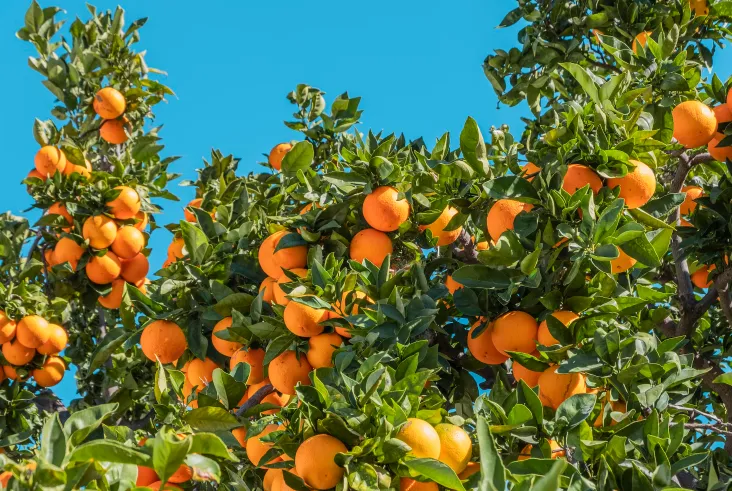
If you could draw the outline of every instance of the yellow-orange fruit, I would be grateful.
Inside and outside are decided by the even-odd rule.
[[[540,323],[537,337],[539,344],[546,346],[550,346],[558,344],[562,344],[554,338],[549,330],[546,320],[545,320]],[[556,319],[563,323],[566,327],[580,317],[572,311],[557,311],[550,315]]]
[[[184,353],[187,347],[187,342],[185,334],[179,326],[172,322],[164,320],[156,320],[147,325],[143,330],[140,341],[142,350],[146,357],[152,361],[160,360],[160,362],[165,364],[174,362]]]
[[[50,334],[48,339],[44,344],[37,348],[37,352],[41,354],[48,355],[59,353],[65,349],[68,343],[68,335],[66,331],[62,326],[55,324],[49,324],[49,328]]]
[[[230,369],[232,372],[238,363],[247,363],[250,367],[250,373],[246,383],[249,385],[260,383],[264,378],[264,372],[263,363],[265,354],[264,350],[257,348],[250,348],[237,351],[230,359]]]
[[[304,268],[307,264],[307,258],[308,248],[304,245],[299,246],[290,247],[279,250],[273,253],[272,258],[274,265],[282,270],[290,270],[298,268]],[[275,251],[281,240],[292,232],[286,232],[275,239],[273,251]]]
[[[417,458],[427,458],[438,459],[441,451],[441,445],[439,436],[434,427],[424,420],[416,418],[408,418],[407,422],[401,427],[396,436],[396,438],[402,441],[411,447],[410,455]]]
[[[608,393],[607,394],[602,405],[601,411],[593,424],[594,427],[598,428],[604,426],[604,409],[606,404],[609,403],[611,407],[611,412],[616,412],[627,413],[627,406],[625,402],[621,401],[611,401]],[[613,426],[618,423],[610,417],[610,421],[609,425]]]
[[[561,450],[562,448],[556,441],[552,440],[547,440],[551,450],[551,459],[557,459],[565,456],[565,451]],[[533,446],[529,444],[524,447],[521,452],[518,458],[519,461],[525,460],[531,458],[531,454]]]
[[[578,190],[589,184],[590,188],[594,194],[598,194],[602,186],[602,181],[595,171],[585,165],[577,164],[572,164],[568,166],[567,171],[564,177],[562,188],[571,195],[572,195]]]
[[[709,15],[709,5],[707,0],[689,0],[691,12],[698,16],[705,16]]]
[[[112,251],[121,259],[128,259],[133,257],[141,252],[145,245],[145,238],[142,232],[133,226],[122,226],[117,232],[116,237],[111,246]]]
[[[718,133],[708,144],[708,151],[712,156],[716,160],[725,164],[727,160],[732,160],[732,146],[728,146],[720,147],[719,145],[722,140],[724,136],[720,137]]]
[[[49,324],[45,319],[37,315],[28,315],[19,321],[16,330],[16,340],[26,347],[36,349],[48,341],[51,331]]]
[[[151,484],[159,481],[159,478],[155,471],[151,468],[143,466],[137,466],[138,471],[137,476],[136,482],[136,486],[140,487],[143,486],[148,486]]]
[[[289,302],[285,308],[283,318],[285,325],[290,331],[298,336],[305,337],[311,337],[321,333],[325,328],[319,323],[325,319],[327,310],[321,309],[316,309],[297,302]]]
[[[194,386],[202,387],[211,383],[214,370],[219,367],[214,361],[209,358],[202,360],[196,358],[191,360],[188,366],[187,377],[190,383]]]
[[[273,424],[267,425],[261,433],[246,440],[245,446],[248,458],[253,465],[257,466],[273,462],[274,459],[268,462],[260,462],[263,456],[273,447],[273,443],[263,442],[259,439],[269,434],[280,429],[278,425]]]
[[[652,33],[649,31],[645,31],[647,32],[642,32],[638,34],[635,38],[632,43],[632,48],[633,52],[637,54],[639,46],[644,47],[647,45],[648,39]]]
[[[433,482],[423,482],[417,481],[413,479],[405,477],[400,477],[399,490],[402,491],[438,491],[438,485]]]
[[[467,465],[465,470],[457,476],[462,480],[466,480],[470,478],[474,474],[480,472],[480,462],[469,462]]]
[[[361,264],[366,258],[379,268],[387,256],[393,252],[393,247],[392,242],[388,235],[375,229],[364,229],[356,234],[351,240],[349,251],[349,258]]]
[[[538,174],[542,169],[531,162],[527,162],[522,168],[522,175],[530,182],[532,182],[536,174]]]
[[[336,333],[322,333],[309,338],[309,348],[306,357],[309,363],[314,369],[333,366],[333,353],[343,344],[343,339]]]
[[[104,307],[108,309],[116,309],[120,308],[122,300],[124,286],[126,282],[122,279],[116,279],[112,281],[112,287],[110,293],[105,296],[100,296],[97,301]]]
[[[490,246],[488,241],[480,241],[482,242],[477,242],[475,245],[476,250],[480,251],[487,250],[488,250]]]
[[[69,161],[64,169],[63,174],[67,176],[77,173],[87,178],[91,177],[91,173],[92,169],[91,164],[88,160],[85,160],[84,166],[74,164]]]
[[[619,186],[620,187],[619,198],[623,198],[628,209],[633,209],[638,208],[644,205],[651,199],[655,192],[656,184],[656,179],[653,170],[645,164],[639,161],[632,160],[628,161],[636,167],[623,177],[608,179],[608,187],[612,189]]]
[[[212,332],[211,340],[214,347],[218,352],[225,356],[230,357],[236,352],[242,348],[242,343],[222,339],[216,336],[216,333],[228,329],[232,324],[232,317],[225,317],[216,324]]]
[[[50,215],[59,215],[63,217],[68,225],[73,225],[73,218],[69,213],[65,205],[61,201],[53,204],[48,208],[47,213]],[[64,230],[70,230],[70,228],[64,228]]]
[[[712,281],[710,278],[710,273],[716,269],[716,267],[713,263],[710,267],[703,266],[691,275],[691,280],[694,285],[700,289],[704,289],[708,288],[712,285]]]
[[[120,191],[117,197],[107,203],[111,213],[117,220],[125,220],[134,218],[140,210],[141,204],[139,194],[133,188],[126,186],[118,186],[113,189]]]
[[[556,373],[558,366],[555,365],[550,367],[542,373],[539,379],[539,397],[543,405],[552,408],[556,410],[564,401],[573,395],[586,393],[586,383],[585,376],[580,373],[560,374]]]
[[[267,470],[263,479],[263,487],[264,491],[273,491],[273,483],[277,478],[282,479],[283,469],[276,469],[272,468]]]
[[[193,223],[197,222],[196,215],[192,212],[187,209],[189,208],[201,208],[201,205],[204,199],[200,198],[196,198],[188,203],[184,209],[184,216],[186,221]]]
[[[119,277],[121,272],[122,266],[118,257],[112,252],[108,251],[104,256],[92,256],[86,265],[85,270],[90,281],[101,285],[110,283],[115,279]]]
[[[272,293],[276,304],[284,306],[290,303],[290,299],[286,297],[288,294],[279,286],[292,281],[285,273],[273,284]],[[289,271],[301,278],[305,278],[308,274],[308,270],[303,268],[296,268],[289,270]]]
[[[41,180],[45,182],[46,181],[48,177],[45,175],[41,174],[38,170],[34,169],[33,169],[27,174],[26,179],[32,178],[36,178]],[[31,185],[27,186],[27,189],[30,193],[30,186]]]
[[[701,102],[694,100],[690,100],[681,103],[674,108],[672,113],[674,125],[674,130],[673,135],[679,143],[688,148],[696,148],[707,144],[713,139],[717,130],[717,121],[713,110]]]
[[[349,451],[341,441],[327,434],[319,434],[306,439],[298,448],[295,458],[295,466],[298,474],[305,482],[309,486],[317,490],[326,490],[334,487],[342,480],[345,469],[335,463],[335,458],[338,453],[345,453]]]
[[[31,374],[37,384],[42,387],[51,387],[57,385],[63,378],[65,370],[65,364],[60,357],[51,355],[46,358],[46,360],[41,368],[32,370]]]
[[[535,372],[530,370],[522,365],[516,360],[513,361],[512,367],[514,378],[517,382],[523,380],[529,387],[533,388],[537,386],[539,378],[543,372]],[[539,355],[538,350],[531,354],[538,359]]]
[[[364,292],[356,291],[350,296],[351,304],[350,312],[348,312],[348,302],[350,292],[344,291],[339,301],[332,305],[332,306],[336,312],[328,312],[328,318],[331,319],[342,318],[343,316],[356,315],[360,312],[359,302],[364,299],[369,303],[374,303]],[[347,327],[336,326],[335,331],[341,336],[345,338],[351,338],[352,336]]]
[[[0,311],[0,345],[10,341],[14,339],[17,327],[17,324],[14,320],[10,319],[4,311]]]
[[[267,303],[271,303],[274,299],[275,294],[274,289],[277,282],[274,278],[268,277],[261,282],[259,289],[260,292],[264,290],[264,292],[262,296],[262,300]]]
[[[684,201],[680,206],[680,211],[682,215],[687,215],[692,213],[696,209],[697,205],[695,200],[703,196],[704,192],[702,188],[697,186],[685,186],[680,190],[686,194]]]
[[[274,263],[274,252],[277,242],[288,232],[281,230],[271,235],[264,240],[258,250],[258,260],[263,271],[269,276],[277,280],[283,275],[282,269]]]
[[[281,408],[287,405],[292,396],[284,394],[279,394],[278,392],[274,392],[269,394],[262,399],[262,404],[266,403],[275,405]],[[275,414],[281,410],[279,409],[271,409],[262,411],[262,415],[270,415]],[[256,386],[250,386],[247,391],[247,395],[250,397],[256,392],[252,389]],[[283,455],[283,460],[291,460],[289,459],[285,459]]]
[[[36,354],[36,350],[25,346],[16,339],[15,340],[7,342],[2,345],[2,353],[6,360],[13,365],[20,366],[24,365],[31,361]]]
[[[499,351],[494,345],[492,335],[494,324],[490,323],[477,337],[473,337],[473,332],[482,325],[483,321],[478,320],[471,328],[467,336],[467,341],[468,349],[475,358],[485,364],[494,365],[504,363],[509,357]]]
[[[28,378],[28,374],[20,376],[16,370],[12,365],[2,365],[2,375],[0,375],[0,381],[7,379],[14,380],[24,381]]]
[[[108,143],[117,145],[125,143],[129,138],[129,137],[125,130],[129,128],[127,119],[124,117],[116,119],[105,120],[100,127],[100,137]]]
[[[117,224],[110,218],[104,215],[96,215],[86,219],[82,228],[82,235],[84,239],[89,241],[89,245],[95,249],[107,249],[114,241],[117,234]]]
[[[533,207],[533,205],[509,199],[500,199],[492,206],[487,215],[487,229],[490,236],[493,241],[497,241],[504,232],[510,230],[514,230],[514,219],[522,212],[529,212]]]
[[[133,226],[140,231],[143,232],[146,228],[148,224],[149,220],[147,213],[143,212],[144,211],[139,211],[135,216],[136,222]]]
[[[113,87],[105,87],[98,91],[95,95],[93,102],[93,108],[97,115],[106,120],[115,119],[122,115],[125,111],[126,107],[126,100],[122,93]]]
[[[530,315],[521,311],[512,311],[504,314],[496,319],[493,324],[493,328],[491,333],[494,346],[502,354],[507,355],[508,351],[531,353],[535,351],[538,332],[538,325],[535,319]]]
[[[397,230],[401,224],[405,222],[409,216],[409,205],[406,199],[397,200],[398,192],[395,188],[388,186],[382,186],[377,188],[365,198],[362,209],[364,218],[371,227],[382,232],[389,232]]]
[[[635,265],[637,261],[633,258],[628,255],[620,248],[618,248],[619,254],[618,258],[614,259],[610,261],[611,265],[611,270],[613,274],[617,274],[628,271],[630,269]]]
[[[58,148],[51,146],[43,146],[36,154],[34,160],[35,167],[39,174],[43,176],[52,176],[57,172],[63,172],[67,164],[66,158],[63,152]]]
[[[440,444],[440,453],[438,460],[452,468],[457,474],[461,473],[466,468],[468,463],[472,457],[472,442],[468,433],[460,427],[452,424],[443,423],[435,426],[435,430],[439,436]]]
[[[183,258],[187,252],[185,249],[185,243],[183,238],[175,238],[171,243],[168,248],[167,252],[169,258],[173,258],[175,260]]]
[[[432,223],[426,226],[420,226],[420,231],[429,230],[434,238],[438,238],[436,246],[445,246],[454,242],[458,237],[462,231],[462,226],[455,230],[447,231],[445,229],[454,216],[458,214],[458,210],[452,207],[448,206],[443,211],[439,217]]]
[[[56,266],[58,263],[55,257],[55,255],[53,249],[48,248],[50,249],[45,249],[43,253],[44,259],[49,268]]]
[[[284,394],[295,395],[295,387],[298,382],[304,385],[310,385],[309,373],[313,370],[304,355],[300,356],[298,361],[295,351],[287,350],[273,359],[269,365],[269,376],[274,388]]]
[[[144,254],[140,253],[129,259],[123,259],[121,262],[121,276],[129,283],[137,284],[144,280],[149,270],[149,262],[147,257]]]
[[[84,248],[78,244],[72,239],[68,237],[63,237],[57,242],[53,252],[53,259],[56,264],[62,264],[68,262],[73,270],[76,270],[79,261],[82,257],[84,253]]]
[[[464,285],[461,284],[454,280],[452,276],[448,275],[445,280],[445,285],[448,290],[450,294],[454,294],[457,290],[464,288]]]
[[[292,149],[293,145],[289,143],[281,143],[273,147],[269,154],[268,159],[269,164],[275,169],[279,171],[281,168],[282,161],[287,153]]]

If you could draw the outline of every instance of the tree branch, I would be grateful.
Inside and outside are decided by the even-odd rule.
[[[33,402],[36,406],[38,410],[51,414],[58,413],[62,424],[69,418],[70,414],[68,410],[63,403],[54,392],[49,389],[43,389],[34,397]]]
[[[472,239],[464,227],[456,240],[451,246],[453,254],[453,256],[465,263],[472,264],[477,264],[478,251],[476,249]]]
[[[270,384],[267,384],[258,390],[246,401],[241,406],[236,412],[236,416],[239,417],[243,416],[249,409],[261,403],[264,398],[275,391],[274,387]]]
[[[732,327],[732,295],[730,295],[729,286],[731,280],[732,282],[732,268],[727,268],[714,279],[715,288],[718,293],[720,305],[727,321],[729,326]]]

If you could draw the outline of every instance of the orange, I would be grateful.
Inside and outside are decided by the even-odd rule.
[[[103,119],[116,119],[124,113],[126,108],[126,101],[124,96],[116,89],[112,87],[105,87],[98,91],[95,95],[93,102],[93,110]]]
[[[139,211],[135,216],[136,222],[133,226],[142,232],[147,227],[149,219],[147,213],[143,212],[144,211]]]
[[[535,351],[538,332],[538,326],[536,320],[530,315],[521,311],[512,311],[504,314],[496,319],[493,324],[492,337],[493,343],[496,349],[502,354],[507,355],[507,351],[513,351],[527,353],[531,353]]]
[[[283,471],[282,469],[268,469],[263,479],[263,487],[264,491],[273,491],[273,483],[275,479],[285,479],[282,477]]]
[[[100,127],[100,137],[107,142],[111,144],[124,144],[129,138],[129,137],[125,129],[130,130],[127,119],[123,117],[117,119],[105,120]]]
[[[533,163],[529,162],[522,167],[522,175],[530,182],[532,182],[536,174],[538,174],[542,169]]]
[[[69,161],[68,160],[63,172],[64,176],[69,176],[75,173],[77,173],[88,179],[91,175],[92,168],[90,162],[86,159],[84,166],[74,164]]]
[[[188,402],[192,394],[194,394],[194,387],[186,377],[184,383],[181,390],[183,397],[183,401],[186,402],[187,406],[193,408],[198,408],[198,401],[194,398]],[[195,393],[196,395],[202,390],[203,386],[195,386],[196,388]]]
[[[125,220],[134,218],[140,210],[141,204],[139,194],[133,188],[126,186],[118,186],[113,189],[120,191],[117,197],[107,203],[107,205],[110,209],[111,214],[118,220]]]
[[[601,410],[593,425],[594,427],[598,428],[604,426],[604,412],[605,406],[608,402],[611,407],[611,412],[616,412],[627,413],[627,406],[625,402],[621,401],[611,401],[609,393],[607,393],[601,406]],[[616,425],[618,423],[613,418],[609,418],[610,422],[609,425],[612,426]]]
[[[13,365],[20,366],[24,365],[31,361],[36,354],[36,350],[32,348],[29,348],[23,345],[16,339],[16,340],[4,343],[2,346],[2,353],[6,360]]]
[[[732,121],[732,111],[726,104],[722,104],[714,107],[713,109],[718,126],[719,125],[724,123],[728,123]],[[718,131],[715,135],[715,137],[720,139],[724,138],[724,134]]]
[[[451,275],[447,275],[446,279],[445,280],[445,285],[448,290],[450,294],[454,294],[457,290],[464,288],[464,286],[453,279]]]
[[[110,293],[105,296],[100,296],[97,301],[104,307],[108,309],[116,309],[120,308],[122,300],[124,286],[126,282],[122,279],[116,279],[112,281],[112,287]]]
[[[219,367],[214,361],[209,358],[202,360],[195,358],[188,363],[187,377],[192,386],[196,386],[201,387],[207,385],[212,382],[212,378],[214,370]]]
[[[8,317],[4,311],[0,311],[0,344],[3,344],[12,340],[15,336],[17,326],[16,322]]]
[[[537,386],[539,378],[543,372],[535,372],[530,370],[522,365],[516,360],[513,361],[512,367],[514,378],[517,382],[523,380],[529,387],[533,388]],[[538,359],[539,355],[538,350],[531,354]]]
[[[187,347],[187,342],[185,334],[179,326],[171,321],[163,320],[156,320],[147,325],[142,332],[140,343],[145,356],[152,361],[160,360],[160,362],[165,364],[174,362],[184,353]]]
[[[413,479],[405,477],[400,477],[399,490],[402,491],[438,491],[438,485],[433,482],[423,482],[417,481]]]
[[[479,462],[469,462],[467,465],[465,470],[458,475],[461,480],[465,480],[469,479],[472,475],[477,473],[481,470]]]
[[[31,374],[38,385],[42,387],[51,387],[57,385],[63,378],[65,370],[65,366],[64,362],[60,357],[51,355],[47,357],[42,368],[32,370]]]
[[[307,264],[307,259],[308,249],[305,245],[298,246],[281,249],[273,254],[272,258],[273,264],[283,270],[285,269],[290,270],[297,268],[304,268]],[[274,249],[276,249],[281,239],[292,233],[290,232],[286,232],[277,239],[274,244]]]
[[[137,466],[138,471],[137,476],[136,482],[136,486],[140,487],[143,486],[148,486],[153,483],[159,481],[159,478],[155,471],[151,468],[143,466]]]
[[[284,290],[279,286],[282,284],[289,283],[292,281],[287,275],[283,274],[276,282],[273,286],[272,293],[276,304],[284,306],[288,305],[291,302]],[[308,274],[308,270],[303,268],[293,268],[295,269],[288,270],[301,278],[305,278]]]
[[[5,365],[1,367],[3,368],[1,377],[4,380],[6,377],[11,380],[16,380],[23,381],[27,380],[29,376],[28,374],[21,376],[19,375],[14,367],[10,365]]]
[[[698,16],[704,16],[709,15],[709,6],[707,0],[689,0],[691,12]]]
[[[712,156],[716,160],[725,164],[727,160],[732,160],[732,146],[719,147],[720,142],[725,137],[720,137],[718,133],[708,144],[708,151]]]
[[[238,363],[247,363],[250,367],[250,372],[246,383],[249,385],[260,383],[264,378],[264,371],[263,364],[265,353],[262,349],[249,347],[251,348],[240,350],[233,354],[230,360],[230,371],[233,371]]]
[[[295,386],[299,383],[306,385],[310,385],[309,373],[313,370],[304,355],[300,356],[298,361],[295,351],[287,350],[273,359],[269,365],[269,376],[274,388],[284,394],[295,395]]]
[[[655,193],[656,183],[655,175],[652,169],[648,166],[640,161],[630,160],[629,162],[636,167],[623,177],[613,178],[608,179],[608,187],[612,189],[619,186],[620,187],[619,198],[623,198],[628,209],[633,209],[638,208],[646,204]]]
[[[119,277],[121,273],[122,264],[114,252],[108,252],[102,256],[92,256],[85,268],[86,274],[91,282],[102,285],[110,283],[115,279]]]
[[[317,490],[325,490],[335,487],[342,479],[345,472],[344,468],[335,463],[335,458],[338,453],[347,453],[348,449],[341,441],[327,434],[319,434],[306,439],[298,448],[295,458],[295,467],[298,475],[304,480],[305,484]]]
[[[562,448],[555,440],[548,440],[549,445],[552,452],[550,458],[555,459],[566,456],[564,451],[558,451]],[[529,444],[524,447],[521,452],[518,458],[519,461],[525,460],[531,458],[531,454],[533,446]]]
[[[184,257],[187,252],[185,249],[185,243],[183,238],[175,238],[169,246],[167,251],[168,255],[168,258],[180,259]]]
[[[342,318],[344,316],[359,314],[360,310],[359,302],[365,300],[369,303],[374,303],[364,292],[356,291],[350,296],[352,306],[349,314],[347,311],[349,296],[350,292],[343,291],[341,299],[332,306],[336,312],[328,312],[328,319]],[[352,337],[347,327],[336,326],[335,331],[341,336],[345,338],[350,338]]]
[[[39,174],[43,176],[52,176],[57,172],[63,172],[67,164],[66,158],[63,152],[58,148],[51,146],[43,146],[36,154],[34,160],[35,167]]]
[[[488,242],[489,241],[482,241],[475,244],[475,249],[479,251],[488,250],[490,246]]]
[[[123,259],[121,263],[121,275],[126,281],[137,285],[140,282],[144,280],[149,270],[149,262],[147,257],[144,254],[140,253],[129,259]]]
[[[628,255],[618,246],[619,257],[610,261],[611,266],[611,270],[613,274],[617,274],[628,271],[630,269],[635,265],[637,261],[633,258]]]
[[[367,259],[379,268],[387,256],[393,252],[393,247],[392,242],[388,235],[375,229],[366,229],[357,233],[351,240],[349,251],[349,258],[360,263]]]
[[[50,215],[61,215],[66,221],[68,225],[73,225],[73,218],[69,213],[65,205],[61,201],[53,204],[48,208],[47,213]],[[65,228],[66,231],[70,230],[70,228]]]
[[[642,32],[637,35],[634,40],[632,44],[632,48],[633,52],[637,54],[638,50],[638,45],[645,47],[647,44],[648,39],[652,33],[648,31]]]
[[[289,302],[285,308],[283,318],[285,325],[290,331],[298,336],[305,337],[311,337],[321,333],[325,328],[319,323],[325,319],[327,310],[321,309],[316,309],[297,302]]]
[[[200,198],[196,198],[188,203],[184,209],[184,216],[186,221],[193,223],[197,221],[196,215],[192,212],[187,209],[190,208],[201,208],[201,205],[204,199]]]
[[[384,232],[389,232],[397,230],[402,223],[406,222],[409,216],[409,205],[406,199],[397,200],[398,192],[395,188],[388,186],[382,186],[377,188],[365,198],[362,209],[364,218],[371,228]]]
[[[427,458],[438,459],[440,455],[441,449],[440,437],[434,427],[424,420],[416,418],[408,418],[407,422],[398,431],[396,438],[402,441],[412,448],[408,455],[418,458]]]
[[[273,447],[272,443],[261,442],[260,438],[280,429],[277,424],[272,424],[265,427],[262,432],[246,440],[245,446],[248,458],[253,465],[258,466],[260,465],[260,461],[265,454]],[[261,463],[265,464],[273,462],[273,460],[271,461]]]
[[[582,373],[556,374],[557,365],[550,367],[541,374],[539,378],[539,397],[543,405],[552,408],[556,410],[564,401],[573,395],[586,393],[586,382],[585,377]]]
[[[262,296],[262,300],[267,303],[271,303],[274,299],[274,289],[277,282],[274,278],[268,277],[261,282],[259,289],[260,292],[264,290],[264,292]]]
[[[717,121],[713,110],[701,102],[694,100],[690,100],[681,103],[674,108],[672,113],[674,125],[674,130],[673,135],[679,143],[688,148],[696,148],[707,144],[713,139],[717,130]]]
[[[76,270],[79,261],[82,257],[84,253],[84,249],[72,239],[63,236],[57,243],[54,249],[53,254],[54,262],[57,264],[62,264],[68,262],[73,270]]]
[[[701,289],[705,289],[710,287],[713,282],[709,277],[710,273],[716,269],[716,267],[713,263],[710,267],[703,266],[691,275],[691,280],[693,284],[697,287]]]
[[[45,182],[46,181],[48,177],[45,175],[41,174],[38,170],[34,169],[33,169],[27,174],[26,179],[32,178],[36,178],[41,180]],[[28,190],[30,190],[30,186],[27,186]]]
[[[492,337],[493,323],[490,323],[477,337],[473,337],[473,332],[483,324],[484,320],[478,320],[471,328],[467,337],[467,345],[470,352],[475,358],[483,363],[490,365],[495,365],[504,363],[510,357],[498,351],[494,345]]]
[[[13,476],[13,473],[9,471],[3,471],[0,475],[0,486],[1,484],[3,488],[6,488],[10,480]]]
[[[118,231],[115,239],[111,246],[112,251],[121,259],[128,259],[133,257],[141,252],[145,245],[145,238],[142,232],[133,226],[122,226]]]
[[[44,344],[37,348],[38,353],[46,355],[57,354],[64,350],[68,343],[68,335],[66,331],[62,326],[55,324],[49,324],[50,335],[48,339]]]
[[[695,200],[703,196],[704,192],[702,188],[697,186],[685,186],[680,190],[686,194],[684,201],[680,206],[680,211],[682,215],[688,215],[692,213],[696,208],[697,204]]]
[[[529,212],[533,207],[533,205],[509,199],[500,199],[492,206],[487,215],[487,229],[489,234],[493,241],[497,241],[504,232],[510,230],[514,230],[514,219],[522,212]]]
[[[540,345],[547,346],[553,346],[561,343],[553,337],[549,330],[546,320],[545,320],[540,323],[537,337]],[[580,317],[572,311],[557,311],[550,315],[552,315],[556,319],[563,323],[566,327]]]
[[[288,232],[281,230],[269,236],[263,241],[258,250],[258,260],[262,269],[268,276],[273,278],[276,280],[280,278],[283,273],[281,268],[274,263],[274,252],[277,242]]]
[[[602,182],[599,176],[590,168],[584,165],[578,164],[572,164],[568,166],[563,182],[562,188],[571,195],[572,195],[578,190],[589,184],[590,188],[594,194],[598,194],[602,186]]]
[[[287,484],[284,479],[284,472],[274,478],[272,485],[272,491],[296,491]],[[293,468],[287,470],[287,472],[296,476],[297,476],[297,471]]]
[[[53,249],[48,248],[50,249],[45,249],[44,254],[43,252],[45,262],[46,262],[49,267],[57,266],[58,262],[56,260],[55,255]]]
[[[309,348],[306,357],[309,363],[314,369],[333,366],[333,353],[343,344],[343,339],[336,333],[324,333],[310,337],[308,344]]]
[[[281,143],[273,147],[268,157],[268,161],[271,166],[275,169],[279,171],[281,168],[282,161],[287,153],[292,149],[293,145],[289,143]]]
[[[82,228],[82,235],[84,239],[89,241],[89,245],[95,249],[107,249],[114,241],[117,234],[117,224],[110,218],[104,215],[96,215],[86,219]]]
[[[16,340],[25,347],[35,349],[47,342],[51,334],[51,330],[47,321],[43,318],[37,315],[28,315],[19,321],[16,330]]]
[[[218,332],[228,329],[232,324],[232,317],[226,317],[221,320],[215,325],[211,336],[211,340],[214,347],[218,352],[225,356],[230,357],[236,352],[242,348],[242,343],[222,339],[214,335]]]
[[[454,216],[458,214],[458,210],[452,207],[448,206],[443,211],[439,217],[432,223],[426,226],[420,226],[420,231],[429,230],[432,234],[433,238],[438,238],[436,246],[445,246],[454,242],[458,237],[462,231],[462,226],[455,230],[449,231],[445,231],[445,229]]]
[[[452,468],[457,474],[461,473],[467,466],[472,457],[472,442],[470,436],[465,430],[458,426],[451,424],[443,423],[435,426],[435,430],[439,436],[440,444],[440,453],[438,460]]]
[[[275,405],[281,408],[287,405],[292,396],[288,395],[281,394],[274,392],[269,394],[262,399],[262,404],[267,403]],[[269,415],[276,414],[280,409],[270,409],[268,410],[262,411],[262,415]],[[247,391],[247,399],[257,392],[254,389],[255,386],[250,386]]]

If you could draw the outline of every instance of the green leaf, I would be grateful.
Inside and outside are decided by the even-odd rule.
[[[91,377],[95,371],[103,365],[106,361],[110,359],[111,355],[117,351],[135,332],[130,332],[120,328],[112,328],[95,348],[87,373],[87,377]]]
[[[254,299],[252,295],[245,293],[235,293],[227,296],[216,304],[215,304],[213,308],[215,312],[224,317],[232,316],[232,310],[235,310],[241,313],[247,314]]]
[[[623,244],[621,247],[624,252],[644,265],[651,267],[660,267],[661,263],[660,259],[656,251],[645,235],[639,237]]]
[[[487,491],[503,491],[506,486],[506,471],[501,457],[498,452],[489,426],[484,416],[478,416],[477,427],[477,434],[480,450],[480,458],[481,472],[480,489]]]
[[[715,384],[722,384],[731,385],[732,387],[732,373],[725,373],[721,375],[720,375],[713,380],[714,385]]]
[[[502,290],[508,288],[511,284],[511,279],[506,272],[481,265],[470,265],[462,267],[454,272],[452,276],[454,280],[468,288],[498,289]]]
[[[209,243],[205,233],[198,227],[193,224],[186,221],[180,221],[181,234],[184,240],[186,252],[190,257],[194,264],[201,264],[204,260],[208,249]]]
[[[597,397],[593,394],[576,394],[563,401],[557,410],[555,415],[555,419],[558,423],[562,420],[566,422],[566,428],[571,429],[579,425],[590,415],[594,408]]]
[[[403,461],[406,466],[435,482],[450,489],[461,491],[465,489],[453,469],[438,460],[426,458],[410,459]]]
[[[560,488],[562,475],[567,464],[566,460],[557,458],[551,469],[548,473],[535,482],[531,488],[532,491],[556,491]]]
[[[220,482],[221,472],[219,464],[214,460],[196,453],[191,453],[185,457],[185,464],[191,467],[193,473],[201,479],[208,481]]]
[[[77,446],[69,456],[69,462],[76,462],[93,461],[135,465],[150,466],[151,462],[151,458],[145,453],[135,448],[127,446],[119,442],[112,440],[96,440]]]
[[[483,183],[483,188],[489,196],[495,199],[503,199],[505,198],[518,199],[519,201],[536,204],[540,203],[541,199],[536,190],[529,181],[519,176],[505,176],[489,180]]]
[[[485,143],[481,132],[477,123],[472,117],[468,117],[460,136],[460,148],[467,163],[477,172],[481,175],[486,175],[489,168],[487,162],[481,161],[479,158],[480,155],[485,155]]]
[[[232,453],[228,451],[226,444],[216,435],[212,433],[206,433],[200,432],[192,435],[190,437],[192,441],[190,452],[205,455],[210,455],[235,462],[239,461]]]
[[[155,438],[153,446],[153,455],[152,460],[154,469],[162,482],[166,482],[178,469],[185,459],[191,447],[192,442],[190,438],[185,438],[180,440],[172,433],[164,431],[159,431]]]
[[[514,363],[518,363],[527,369],[536,372],[542,372],[549,368],[550,365],[529,354],[521,352],[508,351],[506,352],[514,361]]]
[[[289,174],[295,174],[297,171],[307,169],[312,165],[314,158],[314,149],[312,145],[309,141],[302,141],[295,144],[289,152],[283,157],[281,168],[282,172]]]
[[[58,413],[56,413],[47,418],[42,430],[41,435],[39,456],[49,463],[56,466],[61,466],[66,455],[66,436],[63,430]]]
[[[658,219],[646,212],[639,208],[637,208],[628,210],[628,213],[640,223],[649,227],[654,228],[664,228],[674,230],[675,228],[671,225],[667,223],[662,220]]]
[[[600,243],[604,240],[613,236],[617,228],[624,209],[624,199],[616,199],[612,204],[605,209],[599,218],[595,227],[593,239],[595,243]]]
[[[111,404],[105,404],[84,409],[76,412],[71,415],[64,424],[64,432],[69,438],[70,445],[74,446],[78,445],[82,442],[95,430],[101,425],[104,420],[117,410],[119,404],[113,403]]]
[[[220,407],[208,406],[210,407],[196,408],[186,413],[183,418],[195,431],[208,432],[228,431],[241,426],[237,419],[231,413]]]
[[[219,368],[216,368],[213,373],[212,377],[214,386],[219,399],[225,407],[229,409],[238,406],[247,389],[246,383],[239,382],[231,375]]]
[[[592,74],[587,70],[581,66],[574,63],[560,63],[560,65],[571,74],[580,85],[586,94],[597,104],[602,104],[599,96],[598,87],[594,82]]]

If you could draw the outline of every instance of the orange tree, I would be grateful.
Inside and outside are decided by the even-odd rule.
[[[153,106],[170,93],[133,49],[142,20],[125,27],[122,9],[76,21],[60,39],[57,9],[31,5],[18,36],[36,45],[40,58],[30,60],[59,101],[51,121],[38,121],[34,128],[41,149],[26,185],[44,216],[33,228],[21,218],[4,215],[0,333],[3,337],[3,434],[5,471],[0,481],[13,489],[127,488],[308,490],[571,489],[728,489],[732,474],[732,377],[728,372],[732,303],[730,154],[732,110],[727,84],[708,72],[715,49],[728,39],[732,2],[575,0],[570,2],[520,1],[501,26],[523,22],[518,47],[488,55],[483,68],[502,102],[512,105],[526,100],[533,113],[519,139],[506,127],[492,128],[487,142],[474,119],[468,118],[456,144],[447,132],[434,143],[357,130],[360,100],[343,93],[327,105],[324,92],[303,84],[288,95],[296,110],[286,124],[297,136],[270,149],[262,172],[241,175],[237,158],[214,149],[195,180],[196,198],[185,206],[185,220],[165,227],[173,234],[164,267],[147,284],[146,235],[154,229],[155,198],[174,198],[165,188],[172,178],[155,129],[148,129]],[[65,409],[51,392],[68,362],[77,365],[79,399]]]

